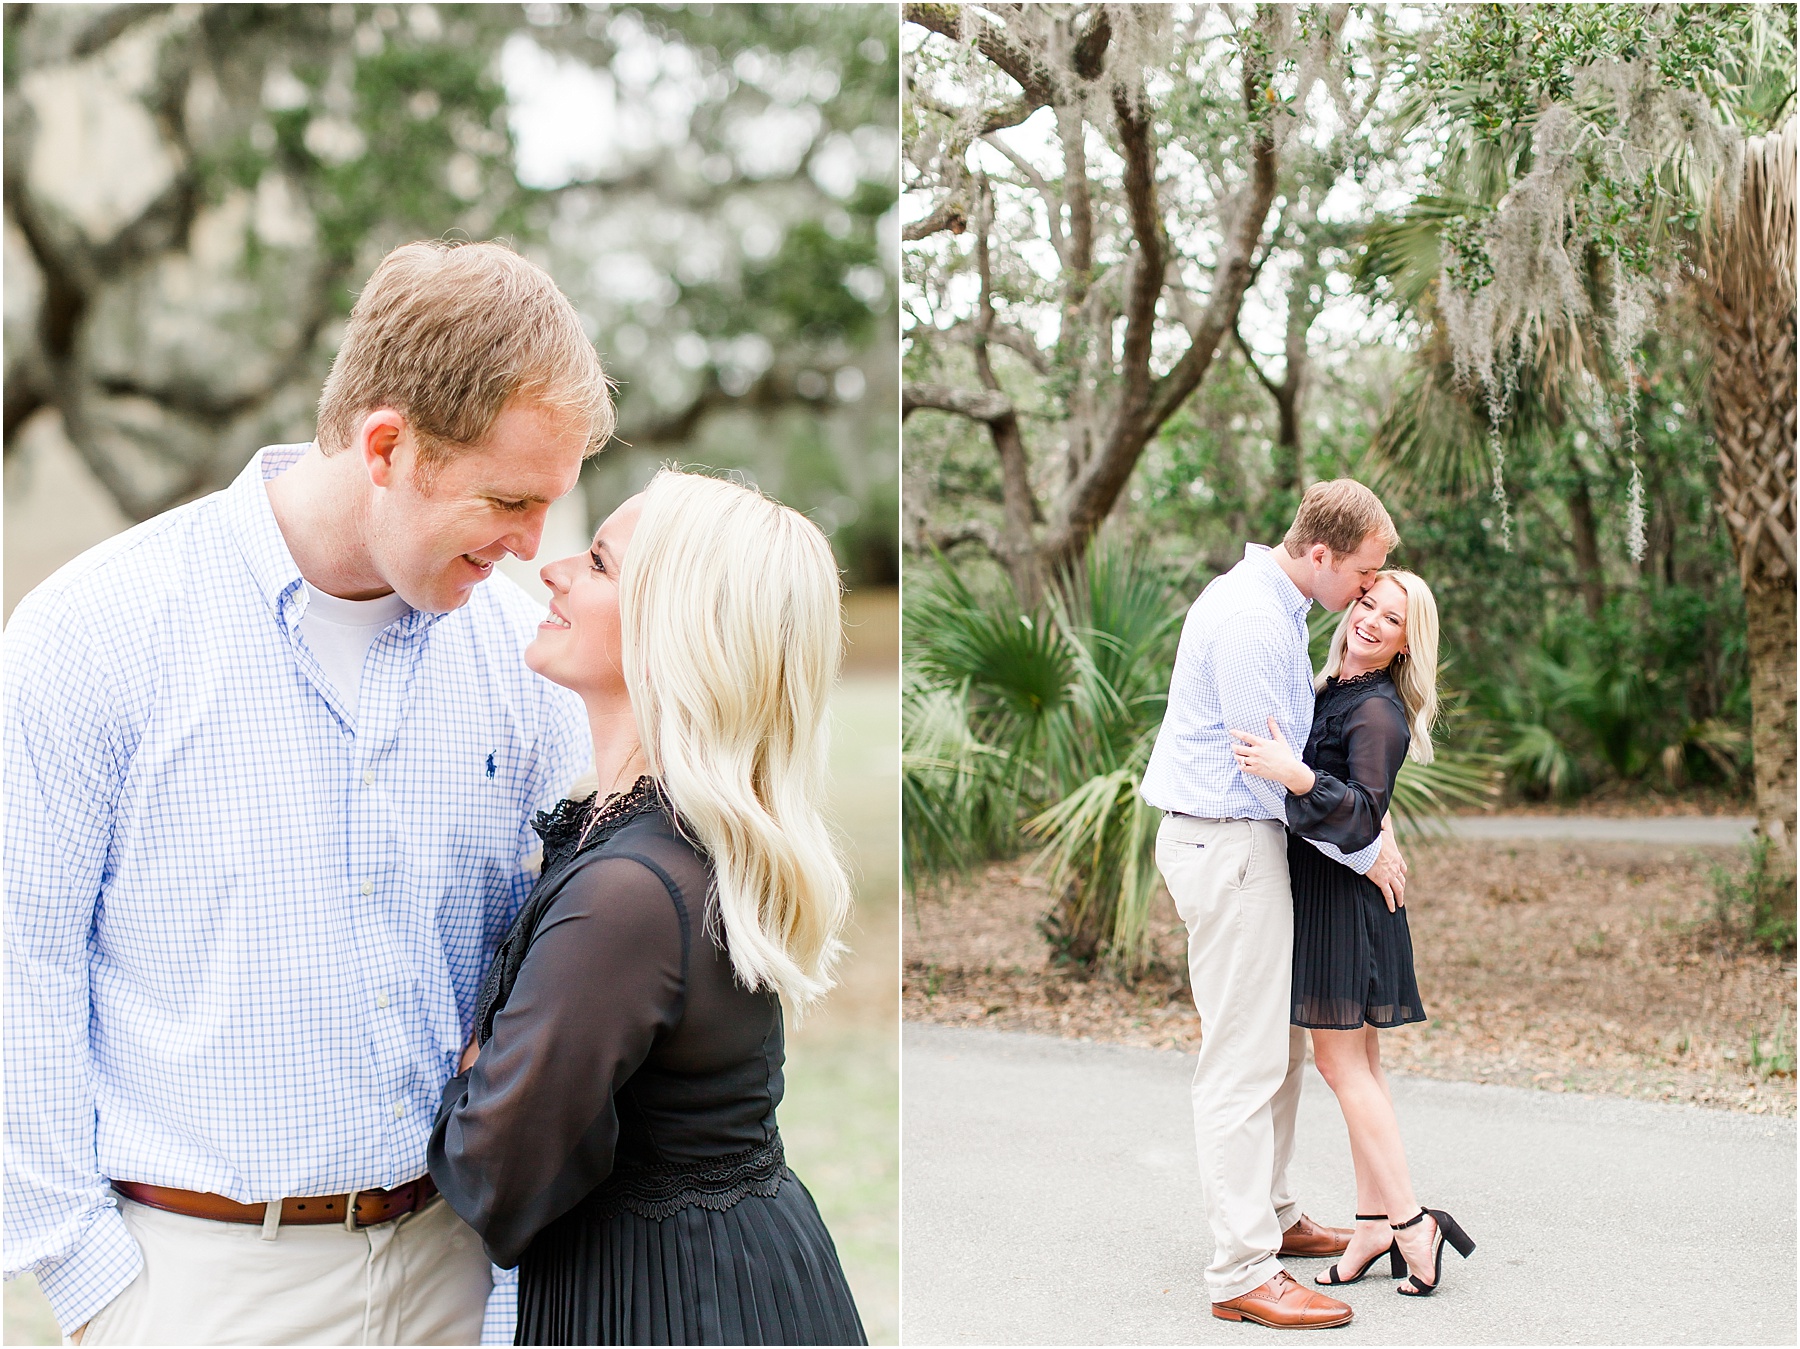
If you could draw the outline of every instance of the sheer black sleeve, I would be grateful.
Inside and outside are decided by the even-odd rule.
[[[1290,830],[1302,837],[1335,845],[1346,854],[1356,853],[1378,839],[1395,781],[1411,740],[1404,716],[1386,696],[1369,696],[1346,715],[1342,733],[1349,769],[1348,781],[1315,769],[1313,790],[1303,795],[1288,793],[1285,812]]]
[[[613,1094],[641,1065],[658,1037],[681,1022],[690,918],[680,900],[652,869],[627,857],[602,857],[580,868],[547,910],[476,1065],[447,1083],[429,1146],[429,1171],[453,1209],[479,1233],[495,1265],[512,1268],[538,1232],[568,1211],[611,1174],[619,1129]]]

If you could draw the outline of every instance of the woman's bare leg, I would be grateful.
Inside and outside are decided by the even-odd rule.
[[[1338,1099],[1345,1118],[1358,1178],[1359,1212],[1387,1212],[1390,1222],[1403,1222],[1421,1209],[1413,1190],[1391,1097],[1379,1059],[1378,1032],[1371,1026],[1349,1031],[1313,1030],[1315,1064]],[[1414,1273],[1429,1275],[1429,1252],[1436,1225],[1431,1220],[1390,1236],[1398,1239]],[[1361,1224],[1344,1261],[1351,1270],[1387,1242],[1376,1245],[1375,1224]],[[1364,1194],[1365,1174],[1370,1193]]]
[[[1429,1269],[1435,1272],[1431,1249],[1437,1230],[1436,1219],[1429,1219],[1395,1235],[1408,1259],[1410,1268],[1423,1278]],[[1376,1027],[1364,1025],[1363,1031],[1366,1037],[1367,1056],[1371,1074],[1378,1083],[1392,1111],[1392,1095],[1380,1058],[1380,1036]],[[1403,1222],[1417,1214],[1420,1206],[1416,1204],[1411,1209],[1393,1213],[1390,1222]]]
[[[1368,1156],[1364,1138],[1356,1129],[1349,1129],[1349,1139],[1356,1185],[1356,1213],[1361,1214],[1386,1214],[1385,1197],[1376,1180],[1377,1169]],[[1359,1222],[1344,1254],[1337,1263],[1340,1277],[1352,1274],[1389,1245],[1393,1236],[1384,1220]],[[1327,1073],[1324,1056],[1329,1050],[1321,1046],[1320,1036],[1356,1033],[1315,1030],[1311,1032],[1314,1044],[1315,1059],[1323,1076]],[[1327,1075],[1328,1085],[1333,1080]]]

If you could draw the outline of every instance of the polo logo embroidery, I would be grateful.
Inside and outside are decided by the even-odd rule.
[[[496,775],[496,761],[495,754],[491,752],[486,758],[485,769],[486,777],[490,780],[494,779]]]

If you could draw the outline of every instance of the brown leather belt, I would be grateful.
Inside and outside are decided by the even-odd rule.
[[[199,1192],[114,1179],[113,1188],[126,1197],[144,1205],[179,1214],[218,1221],[257,1225],[265,1224],[266,1203],[242,1204],[215,1193]],[[366,1227],[388,1222],[424,1207],[438,1192],[430,1174],[391,1190],[374,1189],[354,1192],[355,1226]],[[279,1223],[304,1225],[346,1222],[350,1195],[340,1195],[317,1198],[283,1198]]]

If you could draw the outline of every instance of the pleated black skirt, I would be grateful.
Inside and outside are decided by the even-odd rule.
[[[749,1194],[721,1212],[694,1204],[657,1220],[620,1208],[598,1215],[581,1206],[539,1234],[521,1260],[516,1345],[862,1345],[867,1340],[831,1238],[809,1193],[791,1171],[784,1170],[775,1195]]]
[[[1379,889],[1364,877],[1328,858],[1302,838],[1289,835],[1289,866],[1294,908],[1294,944],[1291,1024],[1310,1028],[1355,1029],[1366,1024],[1386,1028],[1426,1020],[1416,982],[1410,936],[1404,906],[1390,913]]]

